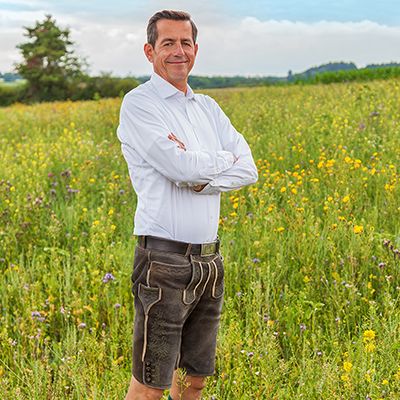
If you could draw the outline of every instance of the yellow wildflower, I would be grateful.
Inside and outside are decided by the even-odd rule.
[[[352,370],[353,366],[350,362],[345,361],[343,365],[343,369],[347,372],[350,372]]]
[[[376,347],[373,343],[369,343],[365,346],[365,350],[368,352],[371,352],[372,353]]]
[[[364,338],[363,340],[364,342],[373,340],[375,337],[375,332],[372,330],[366,330],[364,333]]]

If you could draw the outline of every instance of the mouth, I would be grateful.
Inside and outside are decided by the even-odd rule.
[[[189,60],[185,59],[181,59],[177,58],[178,59],[166,60],[166,64],[167,63],[174,65],[180,65],[188,63]]]

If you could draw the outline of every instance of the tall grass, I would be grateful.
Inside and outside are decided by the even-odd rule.
[[[210,91],[251,146],[259,171],[259,183],[222,196],[220,234],[226,269],[224,310],[218,342],[216,375],[209,378],[204,398],[227,399],[320,399],[363,399],[400,398],[398,278],[399,256],[399,152],[400,80],[391,80],[367,84],[333,84],[329,86],[299,86]],[[133,314],[133,302],[129,282],[135,242],[132,232],[136,200],[116,136],[120,99],[73,103],[69,102],[28,106],[18,105],[0,110],[1,203],[0,208],[0,394],[4,399],[123,398],[129,384]]]

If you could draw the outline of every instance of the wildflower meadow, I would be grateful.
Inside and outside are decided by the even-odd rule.
[[[209,378],[203,399],[400,399],[400,326],[399,305],[400,283],[400,139],[400,79],[373,82],[215,90],[206,92],[215,98],[251,146],[260,175],[256,185],[222,195],[219,235],[225,260],[225,301],[218,342],[215,376]],[[0,398],[6,399],[123,399],[130,381],[132,331],[134,312],[130,284],[135,238],[132,234],[136,199],[116,134],[121,98],[78,102],[59,102],[28,105],[17,104],[0,110]]]

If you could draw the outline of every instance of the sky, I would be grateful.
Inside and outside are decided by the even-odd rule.
[[[400,62],[400,0],[392,0],[267,0],[104,0],[0,0],[0,73],[11,72],[15,63],[23,61],[16,45],[27,41],[23,27],[34,27],[37,20],[42,22],[47,14],[51,14],[61,28],[69,28],[75,51],[80,57],[86,57],[91,76],[110,71],[115,77],[150,75],[153,67],[144,56],[143,47],[148,19],[156,12],[165,9],[182,10],[190,13],[199,30],[198,40],[199,50],[192,74],[207,76],[221,75],[226,76],[242,75],[249,76],[287,76],[289,70],[302,72],[311,67],[331,62],[353,62],[360,68],[372,63]]]

